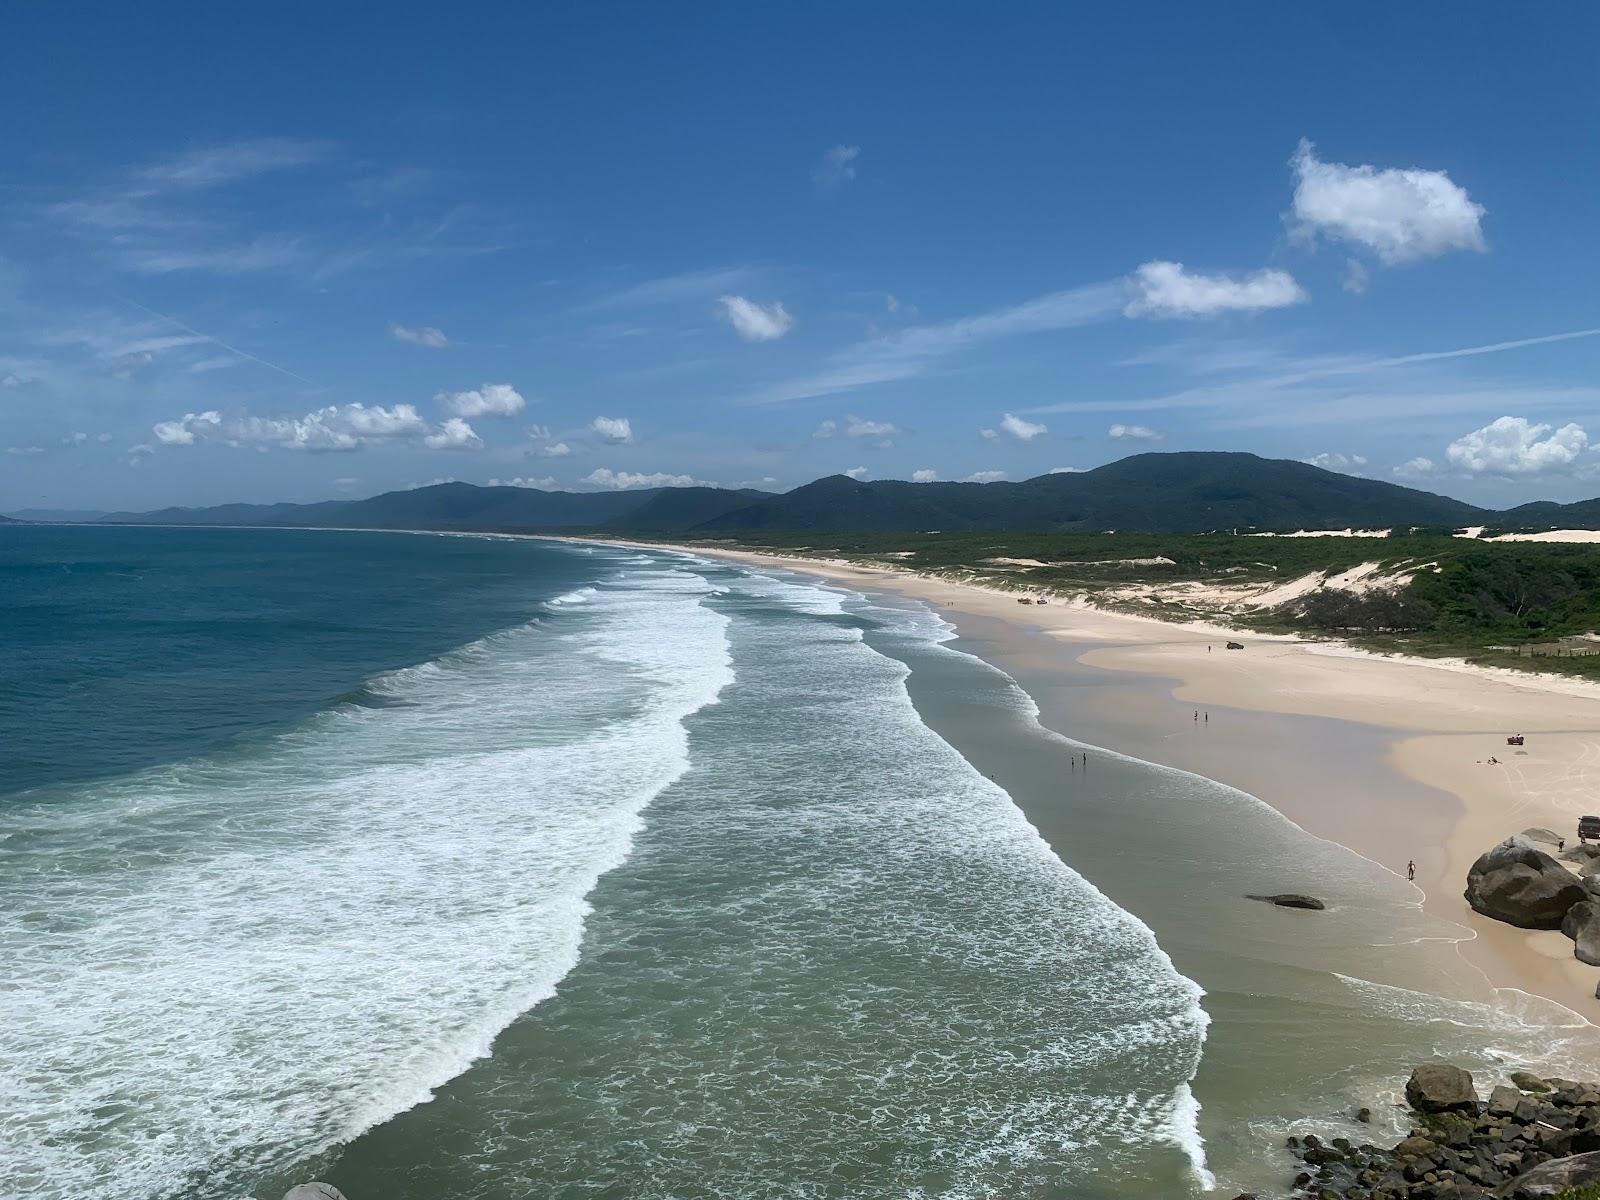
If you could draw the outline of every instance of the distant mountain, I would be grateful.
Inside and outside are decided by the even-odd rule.
[[[1485,520],[1487,513],[1460,501],[1388,483],[1344,475],[1294,461],[1265,459],[1245,453],[1182,452],[1138,454],[1086,472],[1051,474],[1016,483],[950,483],[860,482],[844,476],[829,477],[706,522],[707,530],[1011,530],[1194,532],[1238,528],[1277,530],[1465,524]]]
[[[660,534],[728,534],[759,531],[1035,530],[1193,533],[1237,528],[1264,531],[1483,525],[1600,528],[1600,499],[1564,505],[1540,502],[1500,513],[1432,493],[1329,471],[1300,462],[1266,459],[1247,453],[1183,452],[1138,454],[1082,473],[1050,474],[1019,482],[969,483],[865,482],[837,474],[781,494],[701,487],[582,493],[452,483],[389,493],[362,500],[299,504],[242,505],[111,514],[105,520],[119,523],[513,530],[585,529]]]
[[[62,522],[73,523],[92,522],[100,520],[106,515],[103,511],[93,510],[69,510],[28,508],[16,510],[6,515],[19,521],[28,522]]]
[[[284,503],[265,505],[233,504],[204,508],[170,508],[148,513],[114,513],[104,517],[105,522],[184,525],[262,525],[405,529],[543,529],[604,526],[626,521],[637,512],[641,528],[678,529],[697,524],[769,496],[766,492],[696,487],[589,493],[552,492],[513,486],[483,487],[462,483],[445,483],[357,500],[298,504]]]

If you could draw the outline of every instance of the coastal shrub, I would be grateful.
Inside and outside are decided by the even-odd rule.
[[[1403,588],[1380,588],[1358,593],[1347,589],[1323,588],[1311,593],[1299,602],[1298,621],[1307,628],[1323,632],[1395,633],[1420,631],[1430,627],[1435,619],[1432,607]]]

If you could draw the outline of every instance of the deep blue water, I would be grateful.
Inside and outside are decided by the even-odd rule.
[[[520,540],[317,531],[0,526],[0,794],[113,774],[207,751],[239,736],[284,726],[329,705],[376,673],[421,662],[489,632],[526,621],[541,601],[578,586],[594,574],[591,560]]]

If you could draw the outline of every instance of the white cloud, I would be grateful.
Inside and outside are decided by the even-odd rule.
[[[1000,470],[983,470],[971,474],[963,478],[960,482],[975,483],[990,483],[1006,479],[1007,472]]]
[[[227,369],[240,365],[242,359],[229,355],[222,355],[199,360],[193,363],[188,368],[191,373],[204,373],[216,370]]]
[[[1084,473],[1084,468],[1069,466],[1061,466],[1052,468],[1046,473],[1051,474],[1061,474]]]
[[[727,294],[718,298],[723,310],[722,314],[742,339],[754,342],[772,341],[783,337],[796,323],[780,301],[765,307],[740,295]]]
[[[890,314],[897,313],[901,306],[900,300],[893,294],[885,294],[885,311]]]
[[[1435,463],[1426,457],[1418,456],[1409,460],[1404,464],[1391,469],[1394,475],[1404,478],[1424,478],[1433,474],[1436,469]]]
[[[1179,318],[1200,318],[1231,312],[1253,312],[1286,307],[1303,302],[1309,298],[1292,276],[1280,270],[1266,268],[1238,278],[1220,274],[1206,274],[1188,271],[1181,262],[1151,261],[1141,265],[1128,281],[1137,294],[1125,305],[1124,312],[1128,317]]]
[[[1346,292],[1353,294],[1361,294],[1366,291],[1369,283],[1369,274],[1365,265],[1354,258],[1347,260],[1344,276],[1341,285]]]
[[[181,419],[157,423],[152,429],[158,442],[168,445],[193,445],[199,440],[219,440],[232,446],[271,447],[318,452],[353,451],[368,445],[412,440],[434,449],[478,449],[483,442],[462,418],[451,418],[436,428],[423,419],[413,406],[401,404],[389,408],[352,403],[340,406],[335,404],[295,418],[270,418],[251,416],[225,418],[215,411],[185,414]]]
[[[108,432],[102,432],[96,436],[96,441],[103,444],[108,443],[112,440],[112,435]]]
[[[870,473],[866,467],[859,466],[846,470],[843,474],[858,481],[865,480]]]
[[[84,444],[88,439],[89,435],[86,432],[70,432],[61,438],[61,444],[69,446],[75,446]]]
[[[1109,438],[1117,440],[1156,441],[1163,440],[1165,435],[1144,425],[1116,423],[1110,426],[1107,432]]]
[[[535,447],[533,453],[540,457],[549,458],[560,458],[570,456],[573,449],[565,442],[555,442],[548,444],[542,444]]]
[[[411,327],[398,323],[391,323],[390,332],[395,339],[416,345],[431,348],[445,348],[450,344],[447,336],[438,328],[429,326]]]
[[[997,430],[990,428],[983,428],[979,430],[980,436],[986,440],[991,441],[997,441],[1000,435]]]
[[[831,419],[827,419],[820,422],[813,434],[813,438],[826,440],[834,436],[838,428],[837,422]]]
[[[938,481],[939,476],[937,471],[933,469],[924,468],[915,470],[912,475],[912,481],[918,483],[926,483]]]
[[[1018,440],[1027,441],[1048,433],[1048,429],[1044,424],[1027,421],[1010,413],[1005,413],[999,425],[999,430]],[[984,431],[986,435],[989,431]]]
[[[188,413],[180,420],[160,422],[153,426],[153,432],[158,442],[169,445],[191,445],[196,441],[197,431],[221,428],[221,415],[214,410],[201,413]]]
[[[525,406],[525,399],[509,384],[485,384],[479,389],[451,393],[441,392],[433,398],[442,411],[457,417],[469,418],[489,416],[508,417],[520,412]]]
[[[8,373],[0,377],[0,389],[15,389],[23,387],[30,381],[15,373]]]
[[[38,446],[13,446],[7,448],[7,454],[15,456],[29,456],[40,455],[44,453],[43,448]]]
[[[811,172],[812,179],[819,187],[830,190],[837,189],[855,178],[857,173],[855,163],[860,154],[860,147],[838,144],[826,151],[818,165]]]
[[[1311,142],[1302,139],[1291,162],[1297,180],[1292,209],[1296,234],[1309,239],[1321,234],[1368,248],[1385,264],[1409,262],[1458,250],[1485,250],[1481,221],[1486,211],[1443,171],[1352,166],[1318,160]]]
[[[615,418],[603,416],[596,416],[591,423],[590,429],[603,440],[611,444],[627,444],[634,440],[629,418]]]
[[[1570,422],[1558,429],[1543,423],[1535,424],[1522,417],[1502,416],[1489,424],[1455,440],[1447,447],[1446,456],[1452,465],[1474,474],[1531,475],[1563,471],[1571,467],[1588,448],[1588,434],[1578,425]]]
[[[853,438],[872,437],[878,438],[891,437],[902,432],[898,427],[891,423],[866,419],[850,414],[846,419],[845,433],[847,437]]]
[[[334,485],[341,489],[349,489],[354,487],[360,483],[359,477],[340,477],[333,480]]]
[[[1334,471],[1349,473],[1366,466],[1369,461],[1362,455],[1349,455],[1339,452],[1323,452],[1302,460],[1307,464]]]
[[[556,486],[556,481],[554,477],[531,478],[523,477],[503,479],[492,478],[488,482],[488,486],[495,487],[504,486],[536,489],[541,490],[553,490]]]
[[[581,482],[600,487],[617,490],[642,488],[708,486],[714,485],[683,474],[619,472],[600,467],[583,478]]]
[[[261,138],[195,149],[142,169],[138,177],[144,185],[161,189],[201,189],[220,186],[276,171],[297,168],[312,164],[328,155],[332,147],[323,142],[298,141],[284,138]]]
[[[450,417],[435,431],[424,437],[424,444],[430,449],[464,450],[474,450],[481,449],[483,445],[482,440],[465,420],[459,417]]]

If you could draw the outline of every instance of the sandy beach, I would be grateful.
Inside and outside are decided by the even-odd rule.
[[[963,637],[982,634],[990,658],[1022,681],[1051,724],[1056,671],[1087,668],[1143,686],[1108,690],[1095,705],[1076,705],[1073,735],[1151,761],[1193,771],[1255,795],[1316,836],[1340,843],[1403,878],[1408,859],[1417,862],[1416,887],[1423,910],[1460,928],[1459,954],[1489,987],[1542,996],[1592,1021],[1600,972],[1575,960],[1570,941],[1558,932],[1522,931],[1479,916],[1461,898],[1467,870],[1478,854],[1508,835],[1537,825],[1574,838],[1578,815],[1600,810],[1600,686],[1445,662],[1371,655],[1334,644],[1250,635],[1243,651],[1225,651],[1226,629],[1112,613],[1077,603],[1019,606],[1015,594],[888,570],[689,545],[679,549],[821,576],[842,584],[908,596],[935,606]],[[1363,740],[1361,754],[1378,762],[1353,762],[1335,727],[1378,735]],[[1510,733],[1526,734],[1524,748],[1506,746]],[[1315,732],[1296,726],[1305,717],[1321,721]]]

